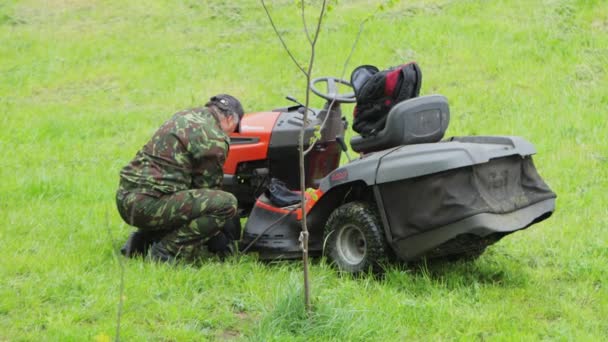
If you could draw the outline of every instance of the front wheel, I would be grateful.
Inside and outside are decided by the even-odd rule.
[[[325,250],[328,257],[339,269],[350,273],[357,274],[369,271],[376,273],[382,273],[382,264],[388,260],[388,252],[382,227],[376,209],[366,202],[350,202],[339,207],[332,213],[325,227],[325,233],[326,241]]]

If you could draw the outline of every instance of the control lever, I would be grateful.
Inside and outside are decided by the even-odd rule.
[[[299,112],[303,114],[304,114],[304,108],[306,108],[306,106],[297,100],[297,99],[290,95],[286,96],[285,98],[288,100],[297,104],[301,107],[298,111]],[[314,116],[317,114],[310,108],[308,108],[308,111]]]
[[[345,153],[349,162],[352,162],[352,160],[349,154],[348,155],[348,150],[345,142],[342,136],[336,136],[336,140],[340,146],[341,148]]]
[[[306,107],[301,103],[297,100],[297,99],[290,95],[286,96],[286,99],[299,105],[302,107]]]

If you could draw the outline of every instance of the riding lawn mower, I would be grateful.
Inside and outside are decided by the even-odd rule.
[[[446,259],[474,258],[505,236],[547,219],[555,209],[555,195],[538,174],[532,160],[536,151],[533,145],[521,137],[509,136],[466,136],[443,139],[450,119],[448,100],[442,95],[419,96],[397,103],[387,114],[385,127],[372,135],[356,135],[350,139],[350,145],[357,157],[351,160],[346,146],[344,134],[348,124],[341,111],[341,104],[356,102],[355,93],[340,94],[338,84],[349,85],[348,81],[330,77],[314,79],[310,90],[327,101],[322,109],[308,109],[308,121],[304,121],[305,106],[298,104],[270,111],[245,114],[236,132],[231,135],[230,150],[224,168],[224,190],[232,192],[238,198],[240,215],[247,218],[239,246],[244,252],[257,252],[261,260],[291,259],[301,257],[300,237],[302,216],[306,215],[310,236],[308,253],[312,256],[324,255],[341,270],[352,273],[379,271],[385,261],[395,260],[407,262],[439,258]],[[310,150],[305,159],[305,189],[300,189],[298,136],[303,127],[304,133],[305,148]],[[339,165],[343,151],[350,158],[348,163]],[[300,191],[305,191],[305,205],[299,204]],[[327,91],[319,90],[320,84],[326,84]],[[285,202],[285,195],[293,200]]]

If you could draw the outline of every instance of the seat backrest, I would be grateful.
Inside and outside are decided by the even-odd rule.
[[[449,122],[449,108],[447,100],[443,95],[428,95],[411,99],[401,102],[393,107],[389,113],[385,127],[375,135],[367,136],[354,136],[350,141],[353,151],[366,153],[385,149],[402,145],[437,142],[442,139],[447,129]]]

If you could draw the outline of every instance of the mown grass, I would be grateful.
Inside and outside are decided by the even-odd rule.
[[[608,278],[606,268],[608,257],[608,126],[605,113],[608,109],[608,3],[599,0],[493,1],[402,1],[380,12],[367,25],[346,72],[360,64],[393,65],[415,58],[424,72],[422,94],[441,93],[449,97],[452,114],[448,135],[493,134],[522,135],[534,143],[539,152],[534,161],[543,176],[558,194],[558,211],[547,221],[501,240],[476,262],[389,268],[384,279],[350,279],[317,260],[311,268],[314,311],[309,318],[303,312],[300,263],[265,264],[248,255],[221,263],[213,260],[196,267],[158,265],[140,260],[121,260],[116,251],[130,231],[116,213],[113,198],[119,171],[158,126],[175,110],[203,103],[212,94],[225,91],[241,98],[248,112],[284,106],[286,94],[304,99],[305,81],[281,48],[256,1],[213,2],[197,1],[147,1],[11,0],[0,3],[0,227],[0,340],[107,340],[115,337],[120,288],[120,261],[126,269],[120,336],[125,340],[208,340],[239,339],[262,340],[604,340],[608,334]],[[315,75],[339,75],[361,22],[378,7],[378,1],[340,1],[327,16],[319,46]],[[307,50],[294,1],[272,1],[271,11],[299,60],[305,61]]]

